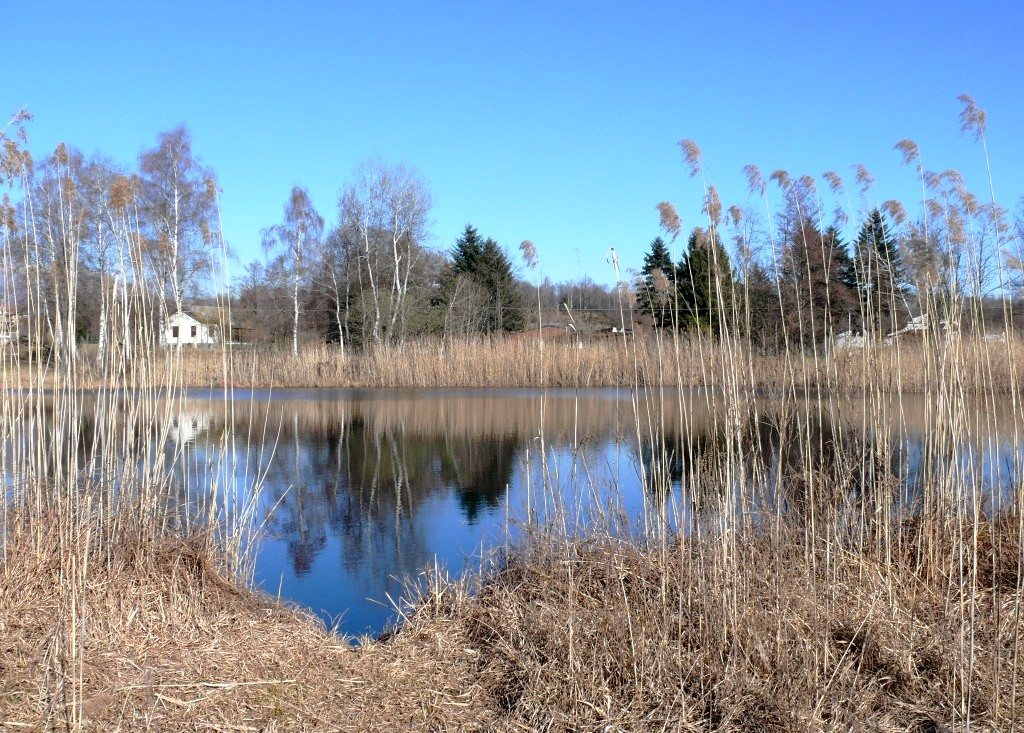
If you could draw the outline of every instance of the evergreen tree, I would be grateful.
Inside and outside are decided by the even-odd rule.
[[[451,267],[454,272],[470,274],[475,273],[477,264],[483,252],[484,241],[474,226],[467,224],[462,234],[456,241],[450,253]]]
[[[896,241],[892,236],[882,213],[876,208],[869,215],[859,233],[856,244],[857,274],[857,286],[867,327],[877,336],[884,336],[897,328],[900,313],[904,311],[904,302],[906,290],[906,281],[901,255]]]
[[[483,239],[474,227],[467,224],[463,233],[456,241],[450,253],[450,263],[442,283],[443,299],[447,301],[457,277],[463,276],[483,292],[485,299],[482,316],[479,320],[484,333],[522,330],[524,322],[523,300],[514,275],[510,259],[497,242],[490,238]]]
[[[651,243],[649,252],[645,255],[638,299],[641,311],[652,315],[657,326],[664,327],[673,325],[675,321],[675,310],[676,270],[667,246],[661,238],[657,237]]]
[[[733,308],[734,280],[728,255],[714,230],[708,231],[698,228],[693,231],[688,242],[688,247],[678,267],[679,316],[681,328],[715,336],[720,333],[721,326],[729,324]]]
[[[754,261],[747,269],[743,290],[745,295],[746,321],[749,327],[748,337],[752,343],[764,348],[780,349],[784,342],[781,326],[778,292],[775,282],[765,265]]]
[[[785,325],[790,341],[808,344],[822,341],[828,334],[846,330],[851,326],[851,314],[858,312],[855,291],[848,283],[855,273],[849,253],[837,230],[832,226],[823,233],[819,231],[813,220],[805,217],[796,217],[781,231],[782,261],[780,284]]]
[[[828,313],[834,333],[851,330],[859,324],[859,310],[857,306],[857,274],[854,260],[838,229],[834,226],[829,226],[822,236],[822,247],[824,255],[824,264],[828,272],[829,294]]]
[[[846,287],[852,292],[856,292],[857,286],[857,274],[856,265],[847,245],[843,240],[838,229],[834,225],[828,227],[823,235],[826,248],[831,254],[830,258],[837,273],[836,277],[837,281]]]

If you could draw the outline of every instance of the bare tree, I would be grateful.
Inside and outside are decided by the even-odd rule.
[[[293,313],[292,328],[292,352],[297,355],[300,312],[299,299],[299,290],[307,276],[307,260],[319,247],[323,232],[324,220],[316,211],[306,189],[296,186],[292,190],[284,211],[284,222],[263,232],[263,245],[268,254],[274,255],[279,265],[291,275]]]
[[[160,135],[155,148],[141,152],[139,159],[142,217],[147,237],[147,251],[151,266],[166,294],[172,298],[178,311],[182,310],[185,291],[211,269],[216,215],[216,183],[212,172],[202,166],[192,153],[190,135],[183,125]]]
[[[339,221],[346,234],[359,243],[361,266],[365,267],[372,311],[371,337],[375,344],[402,342],[406,332],[410,276],[424,252],[423,243],[426,237],[431,198],[425,186],[414,171],[402,165],[390,165],[378,160],[362,163],[356,170],[353,183],[346,187],[339,199]]]
[[[74,355],[76,341],[75,336],[78,314],[80,248],[86,236],[88,212],[81,185],[86,162],[80,152],[61,143],[38,167],[31,197],[33,245],[30,250],[40,288],[42,314],[45,318],[52,343],[63,353]]]
[[[333,303],[336,326],[338,333],[340,351],[344,355],[349,332],[348,323],[350,294],[354,277],[353,270],[358,264],[358,247],[343,228],[336,226],[324,240],[320,255],[320,265],[316,270],[315,279],[325,297]]]
[[[81,170],[79,185],[80,198],[84,207],[85,224],[81,255],[82,264],[87,268],[88,279],[94,286],[85,294],[90,306],[90,328],[95,326],[98,346],[98,356],[102,360],[109,339],[112,284],[116,270],[114,266],[123,260],[122,250],[130,245],[130,241],[119,235],[118,223],[124,203],[119,200],[121,193],[118,189],[126,180],[111,161],[95,155],[85,163]]]

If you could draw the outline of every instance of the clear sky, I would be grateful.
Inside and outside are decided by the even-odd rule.
[[[24,105],[32,111],[31,148],[38,158],[62,141],[133,164],[140,149],[154,144],[157,132],[186,122],[196,151],[220,178],[225,235],[244,261],[259,255],[260,229],[277,221],[291,185],[306,185],[329,224],[336,219],[337,194],[359,161],[375,157],[416,166],[434,194],[432,247],[448,248],[467,221],[514,251],[523,238],[536,242],[544,274],[560,280],[588,274],[601,283],[613,280],[604,252],[615,245],[625,267],[638,266],[649,241],[658,233],[657,202],[666,198],[680,206],[687,227],[699,224],[701,186],[685,175],[676,141],[687,136],[701,144],[709,177],[727,205],[747,200],[742,165],[787,169],[793,176],[836,169],[852,180],[849,164],[864,163],[877,176],[881,198],[914,196],[913,172],[900,166],[892,145],[904,136],[917,140],[929,169],[961,168],[973,188],[986,192],[980,148],[959,132],[957,95],[968,91],[987,111],[996,190],[1002,204],[1011,208],[1024,190],[1024,52],[1020,45],[1024,16],[1021,2],[735,2],[731,3],[553,2],[477,3],[183,2],[17,2],[4,8],[2,106],[12,112]]]

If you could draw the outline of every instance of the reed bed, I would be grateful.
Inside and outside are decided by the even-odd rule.
[[[531,338],[488,338],[445,341],[421,340],[398,346],[380,346],[344,353],[331,345],[308,346],[295,355],[283,349],[239,346],[231,350],[187,347],[154,365],[154,379],[197,388],[222,388],[226,386],[294,388],[562,388],[679,386],[689,388],[722,387],[724,375],[744,368],[746,384],[765,394],[811,390],[855,394],[874,389],[924,394],[944,377],[938,370],[950,362],[945,353],[954,350],[963,370],[963,390],[1007,394],[1020,379],[1024,341],[1013,335],[995,338],[933,336],[928,338],[859,348],[773,352],[747,347],[739,355],[716,342],[694,338],[610,337],[587,341],[549,340],[542,344]],[[78,382],[86,388],[110,387],[103,372],[92,360],[84,359],[78,364]],[[28,386],[26,373],[12,370],[7,379]]]
[[[347,640],[325,632],[319,622],[301,611],[253,594],[219,563],[223,551],[203,535],[155,537],[129,533],[103,545],[92,543],[78,599],[81,620],[75,640],[54,636],[55,619],[68,615],[65,555],[35,550],[33,537],[8,535],[9,560],[0,571],[0,660],[0,730],[272,730],[485,729],[495,713],[476,699],[484,694],[473,676],[470,650],[452,647],[441,619],[404,635],[402,644],[353,649]],[[62,533],[54,531],[42,539],[58,547]],[[68,659],[65,649],[73,643],[77,655]]]
[[[478,677],[506,719],[535,730],[956,730],[970,723],[980,729],[1007,730],[1022,721],[1014,693],[1022,680],[1015,661],[1014,589],[1020,589],[1017,518],[1006,517],[980,539],[984,581],[976,588],[960,585],[957,548],[970,541],[961,528],[941,523],[937,533],[924,540],[920,523],[900,527],[902,554],[891,558],[870,549],[850,553],[817,541],[809,549],[821,555],[819,568],[807,562],[807,537],[801,532],[742,537],[726,558],[697,542],[654,548],[602,538],[563,543],[542,537],[508,559],[474,598],[435,596],[423,612],[457,619],[462,634],[479,654]],[[958,616],[966,606],[976,610],[970,639]],[[935,560],[921,550],[924,543],[939,543],[947,552]],[[974,657],[962,651],[970,645],[979,649]]]
[[[0,725],[11,730],[632,730],[1005,730],[1022,725],[1020,647],[1024,518],[1020,511],[1020,458],[1005,469],[1008,482],[993,482],[977,457],[996,439],[1020,443],[1015,343],[958,339],[915,351],[907,347],[830,357],[802,357],[778,357],[774,387],[763,386],[761,356],[729,334],[715,341],[609,343],[632,358],[630,431],[649,496],[642,517],[624,517],[614,500],[583,508],[568,505],[555,480],[540,483],[521,544],[482,564],[480,572],[457,580],[437,568],[425,570],[425,589],[408,595],[402,626],[379,640],[342,638],[304,612],[250,591],[251,551],[258,539],[258,475],[244,497],[205,480],[201,496],[173,482],[170,469],[188,448],[167,448],[172,416],[186,409],[196,361],[220,359],[225,415],[241,409],[230,385],[243,380],[245,352],[177,352],[136,346],[134,359],[110,359],[97,390],[83,395],[91,368],[79,357],[27,364],[9,357],[3,407],[5,494],[0,588]],[[413,403],[369,407],[371,424],[446,422],[455,433],[487,428],[466,406],[454,402],[450,416],[422,416]],[[899,428],[912,419],[925,431],[912,486],[900,453]],[[660,388],[686,373],[715,390],[666,392]],[[556,351],[523,345],[521,367],[535,357],[546,375]],[[537,416],[544,462],[545,410],[578,411],[541,395]],[[565,350],[580,375],[584,348]],[[221,461],[231,462],[231,437],[225,434]],[[339,420],[315,411],[310,420]]]

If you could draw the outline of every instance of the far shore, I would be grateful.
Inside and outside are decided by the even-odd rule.
[[[917,341],[860,348],[790,350],[786,352],[757,351],[746,344],[737,349],[728,344],[646,337],[625,339],[611,338],[580,342],[510,338],[445,341],[427,340],[355,350],[328,344],[307,344],[296,354],[277,347],[247,345],[160,350],[142,360],[121,360],[116,384],[109,383],[110,370],[97,366],[95,345],[82,346],[77,357],[76,385],[83,388],[123,387],[144,384],[182,388],[394,388],[582,388],[656,386],[694,388],[740,389],[740,393],[798,393],[808,389],[816,392],[850,394],[898,387],[902,393],[925,393],[936,384],[955,378],[959,389],[1003,393],[1017,390],[1022,376],[1018,354],[1024,351],[1024,339],[993,340],[964,338],[952,345]],[[0,372],[0,384],[10,387],[39,385],[39,374],[30,372],[29,360],[7,360]],[[939,373],[939,351],[959,349],[961,362],[970,366],[957,375]],[[44,371],[43,386],[54,388],[56,369]]]

